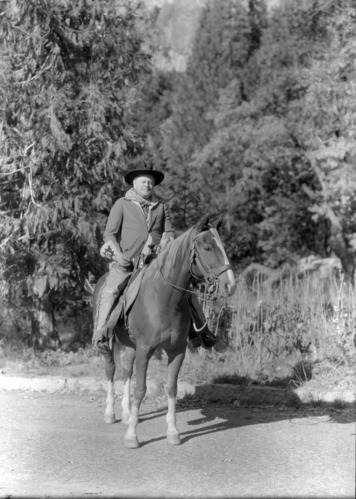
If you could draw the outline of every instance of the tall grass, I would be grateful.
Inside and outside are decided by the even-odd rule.
[[[271,357],[278,357],[298,351],[304,357],[317,355],[318,359],[333,358],[343,363],[349,363],[354,356],[355,351],[353,343],[355,332],[355,315],[356,309],[355,292],[334,280],[328,283],[321,284],[319,279],[310,276],[302,280],[284,279],[275,288],[258,285],[252,293],[242,284],[235,295],[231,304],[232,309],[236,313],[230,333],[230,343],[236,351],[240,351],[242,355],[246,354],[250,346],[254,346],[259,353],[259,359],[262,363]]]
[[[213,352],[202,352],[198,355],[188,355],[186,373],[193,371],[200,379],[207,375],[210,381],[280,383],[293,383],[298,386],[319,374],[332,383],[339,383],[347,377],[351,383],[351,378],[355,373],[356,295],[354,290],[345,287],[343,283],[335,280],[322,281],[311,274],[300,281],[291,277],[271,286],[256,280],[251,290],[244,282],[239,282],[235,295],[227,303],[221,304],[214,325],[220,342]]]

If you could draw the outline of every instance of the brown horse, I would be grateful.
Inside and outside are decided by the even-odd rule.
[[[104,420],[108,423],[115,423],[114,404],[114,382],[115,366],[121,358],[124,381],[124,392],[122,402],[122,421],[129,426],[124,440],[126,448],[137,448],[139,444],[137,437],[138,416],[140,405],[146,392],[146,377],[149,360],[156,348],[161,347],[168,355],[168,375],[166,387],[168,406],[166,421],[168,426],[167,435],[168,442],[174,445],[180,444],[180,438],[176,425],[176,401],[178,376],[185,354],[188,335],[192,320],[188,300],[189,294],[193,292],[190,285],[195,279],[203,279],[213,292],[222,296],[231,295],[235,290],[235,279],[222,243],[217,231],[221,222],[221,216],[215,224],[208,223],[212,216],[206,215],[194,226],[178,237],[159,253],[156,259],[151,262],[145,271],[137,297],[130,309],[126,323],[119,321],[114,329],[115,340],[111,349],[102,350],[105,360],[105,369],[108,382],[108,388]],[[102,278],[97,284],[94,291],[94,318],[96,305],[103,283]],[[131,405],[130,386],[135,360],[136,384]]]

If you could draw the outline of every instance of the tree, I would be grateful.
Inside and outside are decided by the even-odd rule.
[[[321,3],[315,6],[314,16],[323,16],[329,32],[329,49],[303,74],[308,88],[305,98],[301,103],[301,117],[298,129],[299,139],[301,141],[319,182],[319,189],[307,191],[313,203],[311,209],[315,219],[324,219],[329,222],[331,231],[331,247],[340,259],[347,284],[354,284],[354,277],[356,266],[356,202],[355,198],[356,184],[356,126],[355,122],[356,106],[355,100],[356,90],[355,76],[356,68],[354,55],[356,47],[356,7],[352,1],[345,0],[334,3]]]
[[[97,276],[103,272],[103,267],[97,257],[104,217],[110,209],[113,197],[122,191],[122,174],[129,159],[141,151],[142,142],[135,129],[126,123],[143,75],[150,71],[149,55],[142,50],[146,12],[138,3],[121,0],[29,0],[25,2],[3,0],[1,4],[2,16],[0,44],[2,66],[0,90],[1,94],[0,122],[1,180],[3,192],[1,199],[2,232],[1,261],[8,299],[29,310],[33,343],[38,346],[56,343],[55,314],[69,306],[75,307],[82,293],[84,277],[90,272]]]
[[[212,0],[207,2],[202,14],[188,63],[186,73],[177,76],[175,83],[175,91],[172,97],[172,115],[163,126],[166,138],[164,146],[168,159],[168,170],[171,171],[176,199],[172,208],[183,225],[192,221],[192,217],[199,216],[207,207],[201,203],[201,192],[204,187],[195,174],[193,163],[194,158],[208,142],[214,130],[214,110],[219,98],[219,95],[242,70],[251,52],[252,45],[258,43],[258,38],[252,27],[256,28],[256,17],[252,22],[245,7],[237,0],[218,2]]]
[[[354,203],[355,177],[354,96],[355,8],[351,0],[283,1],[267,15],[263,1],[251,0],[244,6],[235,2],[208,2],[200,23],[186,73],[178,76],[172,93],[172,114],[163,126],[167,137],[164,144],[176,196],[174,210],[184,225],[193,216],[210,209],[218,209],[228,213],[227,233],[225,239],[229,253],[237,263],[246,257],[275,267],[288,260],[315,253],[325,258],[332,250],[341,260],[346,278],[351,282],[355,267],[355,208]]]
[[[308,85],[301,76],[303,69],[310,67],[314,60],[326,51],[328,40],[324,19],[314,17],[314,7],[308,3],[286,2],[272,13],[267,24],[261,23],[261,30],[258,42],[239,75],[220,94],[220,99],[215,109],[215,128],[209,142],[196,157],[195,170],[200,176],[199,182],[211,187],[203,192],[203,205],[214,202],[229,214],[229,229],[228,245],[230,253],[237,261],[244,257],[261,260],[271,266],[277,266],[295,255],[317,250],[322,253],[326,252],[326,237],[319,238],[325,231],[325,224],[313,221],[309,211],[310,199],[302,187],[317,188],[317,180],[295,131],[295,124],[298,120],[298,105],[304,98]]]

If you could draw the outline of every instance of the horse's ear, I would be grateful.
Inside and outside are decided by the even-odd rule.
[[[212,213],[208,213],[201,218],[196,225],[196,229],[198,233],[203,231],[208,230],[212,227],[217,228],[217,230],[220,226],[222,221],[222,215],[219,215],[217,219],[216,220],[217,214]]]
[[[216,220],[211,224],[218,232],[223,222],[223,214],[220,214]]]
[[[211,215],[210,214],[206,214],[198,221],[195,227],[196,228],[196,232],[199,233],[209,229],[209,219]]]

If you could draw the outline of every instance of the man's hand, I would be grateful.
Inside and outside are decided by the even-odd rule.
[[[114,262],[118,263],[121,267],[128,267],[132,265],[132,263],[129,259],[125,257],[116,244],[112,241],[107,241],[100,250],[100,255],[105,258],[110,262]]]

